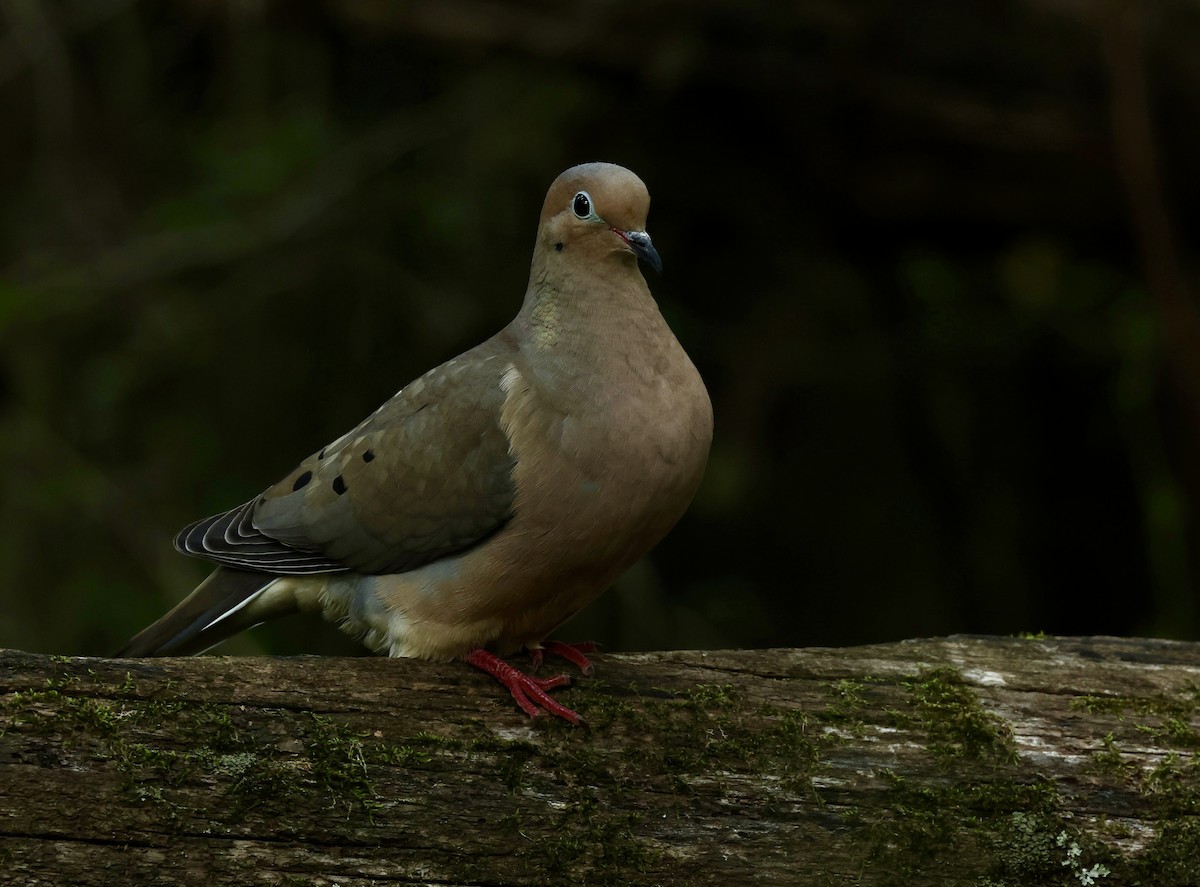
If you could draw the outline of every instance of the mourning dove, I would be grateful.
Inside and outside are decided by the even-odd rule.
[[[551,185],[541,212],[527,292],[516,318],[494,337],[412,381],[355,428],[308,457],[278,483],[242,506],[192,524],[176,537],[178,550],[217,563],[215,571],[175,608],[133,638],[118,656],[157,656],[194,654],[267,619],[298,611],[316,611],[380,653],[436,660],[462,659],[498,678],[531,717],[545,710],[578,724],[579,716],[545,693],[570,679],[531,677],[498,658],[526,648],[539,664],[544,651],[562,655],[590,673],[586,648],[544,641],[554,629],[587,605],[662,538],[684,513],[700,482],[712,440],[712,407],[699,373],[663,319],[638,267],[639,258],[661,271],[660,259],[645,229],[650,197],[641,179],[619,165],[592,162],[566,170]]]

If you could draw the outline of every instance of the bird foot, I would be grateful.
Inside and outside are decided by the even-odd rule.
[[[505,662],[494,654],[482,649],[476,649],[465,656],[465,661],[490,675],[506,687],[519,707],[531,718],[539,717],[546,711],[577,726],[582,722],[577,713],[553,699],[546,691],[570,684],[571,678],[564,674],[546,678],[538,678],[524,673]],[[580,652],[580,657],[587,661]]]
[[[532,670],[536,672],[542,665],[545,655],[556,655],[576,665],[584,676],[592,676],[594,672],[594,666],[588,658],[586,654],[593,652],[597,649],[597,643],[590,641],[567,643],[552,640],[543,642],[540,646],[529,650],[532,661]]]

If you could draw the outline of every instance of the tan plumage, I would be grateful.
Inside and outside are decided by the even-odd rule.
[[[502,653],[538,648],[549,633],[592,600],[671,528],[689,504],[702,476],[712,436],[712,410],[701,378],[659,313],[638,266],[639,256],[657,265],[658,256],[644,231],[650,199],[640,179],[617,165],[594,163],[568,169],[552,184],[543,207],[525,300],[515,319],[495,337],[411,382],[358,427],[303,461],[293,472],[247,504],[184,529],[177,547],[221,565],[187,600],[129,642],[125,655],[167,655],[200,651],[250,625],[295,609],[320,611],[375,649],[396,656],[468,660],[503,679],[526,710],[517,689],[480,648]],[[566,717],[573,712],[540,700],[536,703]]]

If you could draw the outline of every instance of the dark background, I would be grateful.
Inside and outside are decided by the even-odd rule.
[[[359,420],[413,377],[492,334],[515,313],[523,295],[538,212],[548,183],[567,165],[602,158],[634,168],[655,198],[649,226],[666,268],[650,285],[711,389],[717,432],[706,480],[689,515],[661,547],[562,635],[594,637],[617,649],[847,644],[953,632],[1153,635],[1199,639],[1200,355],[1195,243],[1200,221],[1200,10],[1190,2],[611,2],[83,2],[4,5],[0,53],[0,646],[69,654],[105,654],[189,591],[207,568],[172,552],[171,536],[189,520],[241,503]],[[228,651],[331,652],[357,649],[327,625],[293,618],[229,644]]]

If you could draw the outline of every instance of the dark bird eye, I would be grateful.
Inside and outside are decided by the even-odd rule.
[[[590,195],[585,191],[581,191],[574,196],[572,206],[574,214],[581,219],[586,219],[590,217],[592,212]]]

